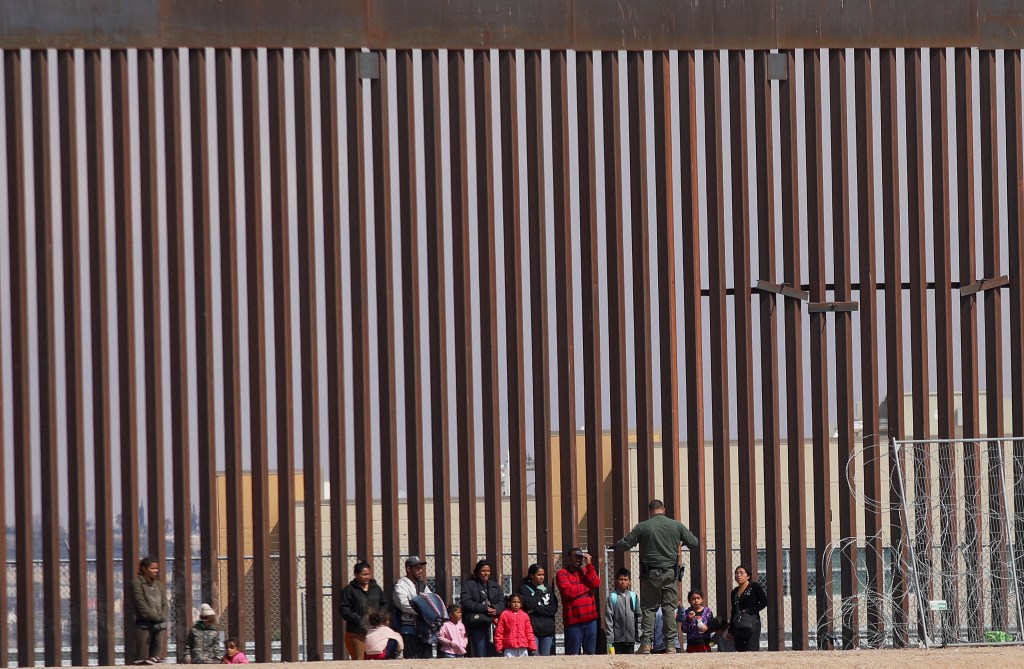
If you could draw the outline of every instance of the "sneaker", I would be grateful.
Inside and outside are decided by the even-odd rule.
[[[651,646],[648,644],[641,644],[639,649],[636,654],[644,655],[651,654]]]
[[[673,646],[670,646],[665,649],[665,654],[675,654],[677,653],[677,649]]]

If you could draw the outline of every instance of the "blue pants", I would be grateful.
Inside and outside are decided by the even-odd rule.
[[[565,629],[565,655],[594,655],[596,651],[597,631],[597,620],[589,622],[566,626]]]
[[[493,642],[490,641],[490,630],[489,625],[485,626],[475,626],[467,628],[467,632],[469,639],[469,647],[472,657],[490,657],[494,655],[494,649]]]
[[[541,656],[549,656],[554,655],[554,648],[555,636],[547,636],[545,637],[536,637],[538,648],[535,654]]]

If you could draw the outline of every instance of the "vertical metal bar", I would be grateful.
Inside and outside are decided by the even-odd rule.
[[[674,121],[672,115],[671,65],[668,52],[655,52],[653,74],[655,159],[654,163],[659,321],[658,333],[661,359],[661,433],[664,500],[668,515],[677,519],[682,510],[679,452],[680,435],[679,422],[679,385],[678,362],[677,308],[675,276],[676,263],[675,246],[676,233],[674,220],[676,207],[673,197],[673,185],[675,177],[673,170],[672,139]]]
[[[279,609],[281,659],[285,662],[296,661],[298,657],[297,547],[296,543],[295,498],[294,418],[292,380],[291,280],[287,172],[288,156],[286,137],[284,51],[270,48],[267,52],[267,66],[270,186],[269,192],[271,217],[274,344],[277,468]]]
[[[165,371],[162,367],[162,338],[160,284],[160,242],[158,168],[158,153],[155,56],[154,50],[139,50],[138,55],[139,134],[139,176],[141,199],[141,218],[140,222],[142,254],[144,374],[146,465],[147,498],[146,503],[148,553],[162,562],[166,559],[166,540],[164,528],[166,520],[165,474],[163,434],[163,404]]]
[[[370,383],[369,292],[367,246],[365,147],[363,138],[365,122],[362,103],[364,85],[359,76],[359,50],[345,49],[346,127],[348,188],[347,218],[349,223],[351,256],[352,341],[354,420],[353,433],[355,474],[356,542],[357,554],[365,560],[373,560],[373,473],[370,448],[365,447],[372,442],[372,429],[370,423]]]
[[[551,54],[551,138],[553,171],[554,228],[556,343],[557,361],[559,467],[562,507],[561,525],[563,546],[568,547],[578,544],[578,501],[576,451],[576,397],[574,362],[575,341],[573,327],[573,313],[571,219],[572,199],[570,175],[573,168],[569,140],[569,112],[567,66],[567,52],[554,50]]]
[[[188,351],[189,325],[187,317],[186,271],[185,260],[186,237],[184,202],[184,167],[182,162],[181,65],[177,48],[163,51],[165,140],[166,216],[168,228],[167,254],[168,258],[170,369],[172,456],[174,548],[174,596],[176,619],[176,639],[186,639],[192,622],[192,561],[191,436],[188,407]],[[177,643],[177,658],[184,662],[185,644]]]
[[[887,429],[889,440],[900,440],[904,432],[904,386],[903,381],[901,231],[899,200],[899,178],[896,51],[892,49],[881,50],[880,76],[881,140],[882,227],[884,244],[886,351]],[[908,644],[907,627],[909,616],[909,602],[904,566],[906,562],[906,530],[903,526],[903,515],[894,512],[890,514],[890,542],[893,547],[893,643],[897,648]],[[903,473],[903,454],[901,450],[892,450],[890,454],[890,506],[897,509],[903,501],[897,489],[892,483]]]
[[[336,649],[335,657],[346,658],[343,649],[344,626],[339,607],[341,589],[346,585],[345,577],[348,563],[348,502],[344,381],[346,373],[344,363],[344,328],[342,320],[343,276],[341,263],[343,245],[341,233],[342,212],[340,194],[340,184],[338,54],[335,49],[320,49],[319,54],[320,78],[320,124],[324,250],[326,355],[327,402],[323,410],[327,414],[328,436],[320,442],[326,442],[328,453],[330,504],[332,647]]]
[[[964,540],[967,550],[964,555],[966,569],[971,573],[978,573],[982,560],[982,543],[979,530],[982,526],[981,491],[980,481],[981,465],[979,446],[970,440],[980,437],[978,360],[977,293],[960,297],[961,347],[959,354],[962,366],[962,405],[964,449],[964,481],[965,533]],[[958,262],[960,286],[968,285],[976,280],[976,246],[974,169],[975,161],[973,101],[973,57],[970,49],[956,49],[954,78],[956,109],[956,123],[959,254]],[[982,611],[984,604],[984,588],[974,579],[968,579],[965,611]],[[981,640],[979,633],[972,641]]]
[[[845,650],[859,646],[859,588],[858,579],[859,559],[857,542],[844,539],[857,536],[857,515],[854,491],[848,476],[842,474],[849,468],[854,452],[853,361],[852,354],[854,332],[851,312],[836,312],[835,317],[836,346],[837,434],[838,441],[837,460],[839,475],[839,513],[840,535],[844,540],[841,546],[842,645]],[[850,197],[851,174],[849,168],[850,145],[848,119],[849,103],[846,49],[829,50],[831,136],[830,141],[833,202],[833,228],[835,297],[837,301],[852,301],[852,289]]]
[[[597,193],[594,52],[582,51],[576,54],[576,76],[579,153],[580,223],[582,328],[584,395],[586,518],[587,545],[591,552],[602,550],[611,537],[605,537],[606,517],[604,506],[604,490],[605,464],[602,409],[601,368],[599,241],[600,232],[597,210]],[[624,494],[623,489],[617,489],[614,494]]]
[[[8,545],[7,536],[7,475],[6,470],[0,478],[0,519],[3,519],[4,531],[0,533],[0,555],[7,556]],[[9,658],[9,625],[3,623],[0,627],[0,666],[8,666]],[[5,415],[5,394],[0,390],[0,450],[6,455],[9,441],[6,437],[6,431],[4,423]],[[9,586],[0,589],[0,610],[9,612],[8,595]],[[5,558],[4,566],[5,583],[10,583],[9,569]],[[11,264],[10,249],[6,258],[9,268]],[[0,373],[3,373],[3,360],[0,358]],[[12,450],[14,446],[10,441]]]
[[[197,439],[198,502],[201,585],[201,601],[214,605],[218,590],[218,523],[219,499],[217,488],[216,416],[213,299],[212,225],[210,192],[213,185],[210,181],[210,130],[207,117],[208,91],[206,49],[191,49],[188,53],[189,77],[192,208],[194,255],[197,418]]]
[[[55,278],[52,188],[53,165],[51,161],[50,106],[48,56],[46,51],[34,49],[31,53],[31,73],[32,139],[34,155],[33,185],[35,204],[35,247],[38,338],[40,452],[42,568],[42,595],[44,650],[44,660],[49,667],[61,663],[62,627],[60,584],[60,535],[57,430],[56,310],[54,291]]]
[[[750,227],[750,189],[747,158],[749,154],[747,127],[748,111],[747,88],[747,60],[745,50],[733,50],[728,53],[730,114],[728,125],[730,133],[734,260],[733,264],[736,355],[737,441],[739,488],[740,500],[750,500],[756,497],[757,470],[755,456],[753,347],[752,329]],[[758,555],[757,538],[758,514],[755,505],[748,505],[740,515],[740,558],[742,563],[758,570]]]
[[[700,258],[696,252],[686,252],[683,258],[683,320],[689,336],[686,346],[685,376],[686,382],[686,434],[689,487],[689,528],[697,536],[700,546],[691,551],[690,571],[692,587],[707,592],[706,543],[706,523],[704,409]],[[695,52],[687,51],[679,54],[680,97],[679,101],[681,170],[690,177],[680,179],[683,214],[682,240],[684,249],[701,249],[699,221],[700,209],[697,190],[698,178],[698,151],[696,93]]]
[[[379,78],[370,81],[374,209],[375,226],[377,306],[379,432],[381,448],[381,474],[382,525],[387,528],[398,528],[398,473],[395,339],[394,284],[390,166],[390,111],[388,102],[389,70],[384,52],[378,52],[381,63]],[[389,590],[394,580],[400,573],[399,549],[396,531],[383,532],[382,543],[384,562],[383,587]]]
[[[265,293],[263,263],[264,249],[262,200],[260,123],[264,113],[259,102],[259,68],[258,55],[256,49],[243,49],[242,54],[242,73],[243,157],[246,167],[244,172],[246,263],[246,291],[248,295],[248,327],[251,476],[253,545],[252,584],[253,601],[244,603],[246,610],[253,612],[255,651],[257,662],[271,661],[271,615],[269,523],[270,503],[268,454],[266,345],[265,324]]]
[[[238,213],[236,209],[235,116],[233,61],[230,49],[219,49],[215,52],[216,114],[218,150],[218,175],[221,270],[220,289],[225,306],[222,310],[222,341],[224,366],[223,381],[225,487],[225,509],[227,524],[226,545],[219,548],[226,554],[228,634],[241,639],[242,629],[244,578],[243,497],[241,384],[240,377],[242,365],[240,343],[239,305],[240,295],[238,268]]]
[[[89,235],[89,285],[91,312],[91,344],[93,415],[95,528],[94,537],[96,556],[96,615],[97,659],[99,664],[110,667],[114,662],[115,629],[113,593],[114,574],[113,523],[113,507],[112,492],[115,484],[112,476],[111,459],[112,430],[110,397],[112,385],[110,374],[110,326],[106,317],[109,312],[107,291],[110,272],[106,244],[106,225],[107,219],[105,167],[107,163],[106,138],[103,131],[103,82],[101,52],[94,50],[85,51],[85,99],[87,212]]]
[[[503,186],[502,215],[504,230],[507,371],[510,514],[510,534],[511,566],[513,576],[526,573],[529,563],[527,557],[529,544],[528,523],[527,464],[526,387],[524,334],[522,224],[522,213],[520,207],[521,184],[519,178],[520,162],[517,63],[514,51],[499,51],[501,178]]]
[[[980,55],[980,69],[979,86],[980,109],[981,217],[983,244],[983,272],[985,277],[996,277],[1001,275],[1001,236],[999,214],[1000,199],[999,188],[999,153],[997,144],[1000,122],[997,100],[996,53],[992,50],[981,50]],[[1000,290],[988,290],[984,294],[986,348],[985,353],[987,438],[1003,437],[1004,421],[1003,395],[1002,295]],[[989,541],[992,573],[1000,573],[1008,562],[1006,552],[1007,533],[1005,500],[995,492],[1002,489],[997,463],[1002,442],[988,442],[989,509]],[[992,623],[996,629],[1005,629],[1008,623],[1007,608],[1007,582],[1003,579],[994,579],[992,587],[991,607]]]
[[[936,377],[938,424],[938,438],[945,440],[956,438],[954,395],[955,382],[953,368],[955,353],[953,348],[951,239],[949,121],[948,109],[949,95],[947,79],[948,67],[945,49],[930,49],[930,64],[932,151],[932,164],[934,240],[936,351]],[[955,521],[958,505],[956,451],[949,443],[939,444],[939,521],[942,529],[941,538],[941,596],[950,603],[951,613],[945,618],[946,626],[941,638],[948,640],[959,625],[961,614],[958,579],[954,576],[958,563],[959,529]]]
[[[299,267],[299,283],[301,418],[300,422],[303,466],[304,551],[305,559],[305,609],[303,644],[305,661],[319,661],[324,659],[323,621],[323,588],[321,508],[323,481],[321,466],[321,444],[319,394],[318,320],[316,291],[317,281],[315,214],[317,195],[313,180],[314,168],[313,155],[315,142],[312,93],[311,54],[309,50],[296,50],[294,54],[295,110],[296,129],[295,156],[297,191],[298,247],[300,255],[304,260]],[[337,184],[329,183],[326,187],[334,191]],[[343,580],[343,570],[337,577]]]
[[[16,599],[18,664],[23,667],[35,665],[35,629],[33,555],[32,464],[31,417],[31,377],[29,328],[28,271],[25,164],[26,155],[24,105],[25,88],[22,71],[23,52],[19,50],[4,50],[8,198],[8,212],[10,220],[10,278],[12,347],[14,472],[16,570],[17,592]]]
[[[71,558],[68,626],[71,644],[71,662],[76,666],[85,666],[88,658],[88,620],[85,506],[85,476],[83,382],[81,363],[85,353],[82,347],[82,308],[80,290],[82,252],[79,233],[78,132],[78,103],[75,93],[75,59],[73,50],[62,50],[57,53],[60,162],[60,188],[62,193],[63,281],[65,308],[65,365],[68,496],[68,551]]]
[[[112,128],[114,133],[112,147],[114,183],[114,223],[116,246],[116,257],[118,389],[120,425],[121,519],[123,584],[127,587],[136,573],[140,547],[139,529],[138,456],[138,421],[136,400],[138,389],[136,368],[134,285],[136,278],[133,250],[134,230],[132,224],[132,182],[135,178],[130,161],[132,137],[129,118],[130,106],[127,52],[123,50],[111,51]],[[131,629],[134,624],[134,609],[131,597],[124,600],[124,629]],[[134,658],[135,651],[131,634],[125,637],[125,657]]]
[[[811,390],[812,456],[814,507],[814,534],[816,613],[815,627],[817,647],[829,650],[831,643],[826,635],[833,633],[833,583],[830,551],[832,514],[831,470],[831,442],[829,437],[827,339],[825,313],[810,313],[810,366],[808,373]],[[825,251],[825,211],[823,177],[822,87],[820,53],[819,49],[806,49],[804,53],[804,110],[806,122],[807,223],[808,273],[810,301],[821,302],[826,300]]]
[[[402,287],[402,312],[408,316],[403,326],[404,348],[404,359],[405,450],[409,553],[423,556],[426,552],[425,493],[424,487],[425,443],[423,436],[423,422],[421,356],[421,330],[419,317],[421,300],[419,253],[419,218],[416,194],[417,190],[415,101],[413,55],[412,50],[399,50],[397,54],[397,97],[399,181],[398,187],[400,208]]]
[[[782,513],[778,346],[778,331],[775,295],[763,291],[759,297],[759,323],[761,342],[762,443],[765,500],[776,500],[765,507],[765,556],[768,602],[766,621],[769,650],[782,650],[785,643]],[[758,230],[758,275],[774,282],[776,275],[776,240],[774,153],[772,130],[773,106],[768,69],[768,52],[760,50],[754,52],[754,117],[756,164],[756,199]]]
[[[497,328],[498,310],[495,237],[494,150],[491,59],[490,50],[475,50],[473,54],[474,63],[476,172],[477,190],[477,209],[474,218],[478,226],[479,297],[480,315],[480,370],[482,407],[481,424],[481,436],[483,444],[483,489],[497,492],[497,501],[485,504],[484,511],[486,553],[495,562],[491,577],[499,580],[503,570],[502,515],[501,447],[498,422],[500,417],[498,342]]]
[[[474,423],[474,394],[472,373],[471,288],[469,221],[472,215],[468,208],[468,141],[467,131],[465,53],[459,49],[448,52],[449,115],[451,143],[451,174],[452,244],[454,260],[453,277],[455,284],[455,327],[458,470],[461,575],[470,574],[477,555],[476,530],[476,467]]]
[[[443,226],[444,216],[444,186],[442,178],[443,165],[447,157],[442,148],[442,131],[440,71],[439,52],[426,50],[423,54],[423,109],[425,202],[427,267],[427,303],[428,311],[431,447],[433,498],[435,591],[448,602],[452,596],[452,563],[450,465],[450,431],[448,418],[449,396],[449,368],[447,354],[446,282]]]
[[[629,51],[627,55],[627,106],[628,112],[630,195],[630,221],[633,280],[633,309],[636,421],[637,465],[637,504],[641,514],[655,495],[653,460],[654,429],[651,348],[650,261],[649,254],[648,167],[646,95],[646,82],[644,74],[644,51]]]
[[[531,348],[533,391],[532,395],[535,490],[552,490],[552,479],[550,385],[548,375],[549,355],[547,301],[548,292],[545,211],[544,149],[545,145],[542,81],[542,59],[540,51],[527,51],[525,64],[527,181],[528,201],[530,294],[532,339]],[[552,499],[545,495],[536,495],[536,524],[535,528],[539,564],[549,568],[554,566],[555,553],[553,532],[554,528]]]
[[[789,484],[790,560],[792,610],[793,650],[807,649],[808,631],[807,580],[801,576],[807,572],[806,485],[803,434],[804,429],[803,346],[802,307],[798,299],[785,297],[784,314],[786,345],[788,478]],[[794,75],[780,83],[780,125],[782,220],[783,230],[783,282],[792,287],[800,286],[800,253],[799,188],[797,142],[797,91],[795,83],[796,52],[786,51],[788,72]]]
[[[624,492],[630,479],[627,346],[626,341],[625,242],[623,221],[622,154],[621,83],[619,69],[619,53],[615,51],[602,52],[602,72],[604,175],[607,269],[608,341],[611,447],[611,480],[613,491],[611,528],[616,539],[625,535],[630,526],[630,499]],[[615,554],[616,568],[625,566],[625,555],[620,552]]]

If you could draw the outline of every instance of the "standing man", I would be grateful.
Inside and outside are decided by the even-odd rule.
[[[578,547],[573,547],[566,552],[563,562],[563,567],[556,573],[556,585],[563,603],[563,619],[565,638],[565,655],[592,655],[596,654],[598,607],[592,592],[601,586],[601,579],[592,561],[591,556]]]
[[[405,560],[406,575],[399,579],[395,584],[393,592],[393,601],[400,615],[400,627],[399,631],[403,639],[404,648],[403,657],[410,659],[430,659],[432,655],[432,646],[421,641],[416,631],[416,625],[418,614],[411,604],[412,599],[425,592],[430,592],[425,581],[425,569],[426,561],[422,560],[417,556],[411,556]]]
[[[614,545],[615,550],[628,550],[639,544],[641,587],[640,602],[643,614],[640,654],[650,654],[652,647],[657,610],[661,607],[664,626],[666,653],[675,653],[677,632],[674,622],[678,598],[677,581],[681,580],[679,561],[681,544],[691,548],[697,548],[700,542],[683,524],[668,517],[663,501],[656,499],[649,503],[650,518],[636,525],[629,533]]]

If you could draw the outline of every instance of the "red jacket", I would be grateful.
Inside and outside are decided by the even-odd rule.
[[[589,563],[580,570],[560,569],[556,575],[556,584],[559,590],[563,603],[563,622],[565,626],[591,622],[597,619],[599,615],[596,601],[591,592],[601,586],[601,579],[592,563]]]
[[[514,611],[507,609],[502,612],[497,621],[494,633],[494,640],[495,648],[498,653],[503,653],[505,649],[516,649],[525,648],[529,650],[537,650],[537,645],[529,615],[523,610]]]

